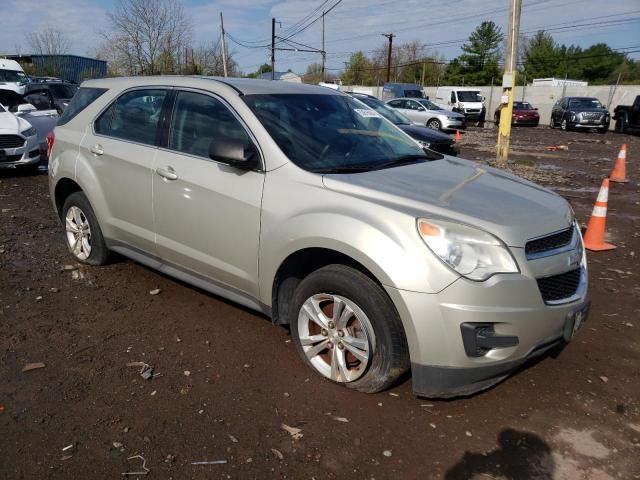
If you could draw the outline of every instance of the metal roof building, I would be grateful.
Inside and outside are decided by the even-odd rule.
[[[107,71],[107,62],[103,60],[99,60],[91,58],[74,55],[32,55],[6,55],[3,57],[17,61],[34,76],[51,76],[72,82],[79,83],[86,79],[106,77]]]

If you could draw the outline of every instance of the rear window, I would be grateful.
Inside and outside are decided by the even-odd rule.
[[[64,125],[70,121],[93,102],[108,90],[104,88],[89,88],[83,87],[78,90],[58,121],[56,125]]]

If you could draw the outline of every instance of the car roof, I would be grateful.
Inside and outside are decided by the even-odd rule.
[[[150,76],[109,78],[86,81],[81,85],[85,87],[108,88],[131,88],[141,86],[177,86],[181,87],[206,88],[211,87],[214,82],[219,86],[226,86],[231,88],[241,95],[274,94],[308,94],[341,95],[341,93],[325,87],[277,80],[266,80],[245,78],[200,76]]]

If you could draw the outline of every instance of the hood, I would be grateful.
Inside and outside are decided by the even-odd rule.
[[[10,112],[7,112],[0,110],[0,132],[7,134],[16,134],[27,129],[31,127],[31,124],[25,120],[17,116]]]
[[[539,116],[539,112],[534,110],[513,110],[512,114],[516,114],[522,116],[526,116],[535,117]]]
[[[429,142],[445,143],[449,144],[454,142],[452,138],[448,135],[425,126],[421,126],[408,124],[401,124],[397,126],[410,136],[413,138]]]
[[[571,225],[572,214],[568,203],[557,194],[513,175],[490,167],[477,165],[472,162],[451,157],[440,160],[362,173],[325,175],[323,179],[326,188],[348,195],[359,197],[403,211],[411,215],[429,217],[440,217],[468,224],[490,232],[512,247],[523,247],[529,239],[564,229]]]

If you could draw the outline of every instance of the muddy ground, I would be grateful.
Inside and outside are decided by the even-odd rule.
[[[120,474],[143,469],[138,454],[146,458],[147,478],[319,479],[640,479],[640,288],[638,267],[640,254],[640,137],[559,132],[540,128],[515,130],[510,168],[555,190],[570,200],[580,220],[586,223],[603,176],[609,172],[622,142],[629,144],[627,173],[632,182],[612,185],[607,230],[617,250],[588,255],[593,303],[590,319],[578,336],[557,358],[545,358],[492,389],[471,398],[436,402],[414,397],[408,379],[390,391],[375,395],[355,393],[317,377],[299,360],[286,330],[271,325],[268,319],[124,259],[105,268],[77,268],[64,246],[61,226],[55,218],[48,197],[46,171],[34,177],[8,172],[0,173],[0,479],[72,479],[125,478]],[[470,129],[462,138],[462,156],[483,162],[492,160],[496,129]],[[150,363],[161,376],[145,381],[128,362]],[[299,428],[303,437],[295,440],[281,425]],[[28,362],[45,362],[44,368],[21,372]],[[545,152],[547,145],[568,145],[568,151]],[[227,463],[195,466],[190,462],[218,460]]]

